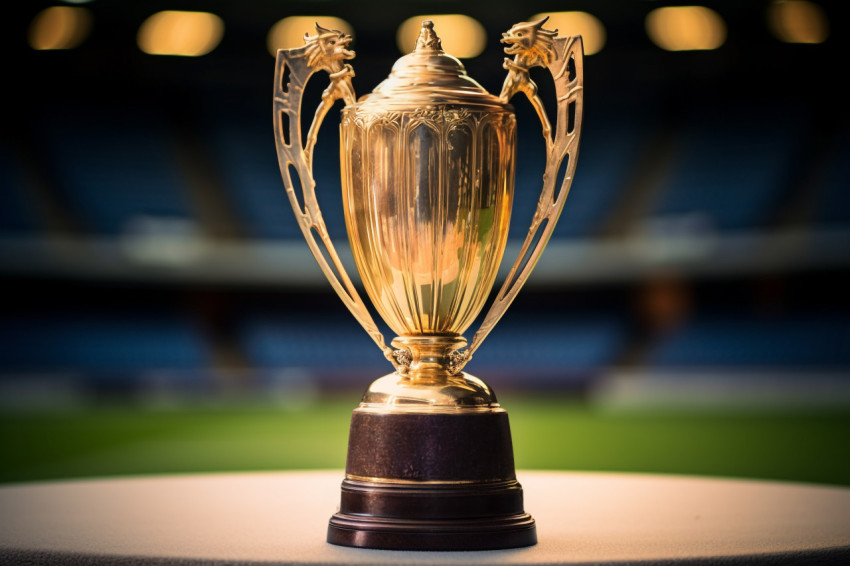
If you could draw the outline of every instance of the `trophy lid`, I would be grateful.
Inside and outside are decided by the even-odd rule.
[[[375,88],[373,92],[362,97],[355,106],[378,110],[390,108],[397,110],[434,105],[486,106],[501,109],[511,109],[510,105],[503,103],[496,97],[492,95],[466,73],[466,69],[459,60],[443,51],[441,41],[435,32],[433,22],[427,20],[422,23],[420,34],[413,52],[398,59],[394,65],[389,76]]]

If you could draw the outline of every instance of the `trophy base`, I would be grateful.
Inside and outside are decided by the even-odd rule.
[[[456,400],[475,398],[469,405],[425,404],[361,403],[352,416],[347,463],[339,511],[330,518],[327,539],[329,543],[357,547],[400,550],[488,550],[529,546],[537,543],[535,521],[524,511],[522,488],[516,480],[510,431],[507,413],[499,406],[491,392],[481,381],[465,374],[452,385],[451,397]],[[373,384],[363,401],[383,399],[379,393],[399,377],[388,376]],[[405,386],[407,401],[424,398],[413,393]],[[430,395],[432,401],[440,395]]]
[[[492,550],[530,546],[537,543],[535,523],[530,514],[512,512],[506,509],[504,513],[494,514],[495,508],[501,507],[522,509],[522,489],[516,481],[497,486],[489,485],[420,485],[383,483],[370,485],[344,480],[341,507],[355,507],[353,500],[368,501],[367,507],[382,509],[376,514],[337,513],[332,516],[328,529],[327,542],[337,545],[375,549],[449,551]],[[442,519],[434,518],[426,519],[404,518],[421,516],[424,509],[434,517],[442,515]],[[477,512],[484,516],[473,517]]]

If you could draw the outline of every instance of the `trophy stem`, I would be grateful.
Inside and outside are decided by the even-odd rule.
[[[444,385],[453,377],[451,354],[466,346],[466,339],[461,335],[436,336],[417,335],[415,336],[399,336],[392,340],[391,344],[398,349],[409,353],[409,361],[404,375],[414,385]]]

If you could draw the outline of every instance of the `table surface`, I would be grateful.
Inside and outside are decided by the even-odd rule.
[[[0,563],[132,563],[149,561],[161,564],[222,563],[365,564],[468,564],[707,563],[712,562],[777,564],[801,559],[808,563],[850,564],[850,488],[756,481],[676,476],[524,471],[517,475],[524,486],[526,508],[537,520],[539,545],[521,549],[478,552],[381,551],[338,547],[325,543],[327,522],[338,503],[341,471],[162,476],[36,483],[0,487]]]

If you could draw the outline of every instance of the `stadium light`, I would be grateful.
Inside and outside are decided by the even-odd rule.
[[[803,0],[779,0],[773,2],[768,9],[768,26],[775,37],[784,42],[790,43],[813,44],[823,43],[829,35],[829,21],[823,9],[815,3]]]
[[[61,50],[72,49],[80,45],[88,36],[91,29],[92,20],[91,13],[85,8],[55,6],[44,9],[35,16],[30,25],[28,35],[29,45],[36,50]]]
[[[304,33],[315,34],[315,24],[317,23],[324,28],[340,31],[353,37],[354,33],[351,25],[341,18],[328,16],[289,16],[274,24],[267,35],[267,49],[271,55],[275,56],[278,49],[296,48],[304,45]]]
[[[206,12],[174,11],[161,11],[150,16],[140,26],[137,37],[138,46],[143,52],[154,55],[199,56],[209,53],[220,43],[224,30],[223,21],[217,15]]]
[[[582,35],[585,55],[592,55],[602,50],[606,42],[607,36],[605,27],[599,19],[589,13],[580,11],[541,13],[529,18],[533,21],[549,16],[549,19],[545,25],[546,29],[559,30],[559,35]]]
[[[709,8],[702,6],[677,6],[656,8],[647,15],[645,22],[646,31],[652,41],[664,50],[673,51],[712,50],[718,48],[725,42],[727,34],[726,24],[719,14]]]

